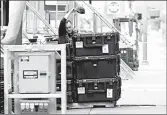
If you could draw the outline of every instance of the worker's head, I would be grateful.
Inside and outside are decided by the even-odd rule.
[[[72,33],[73,28],[72,27],[72,22],[69,20],[67,20],[66,23],[66,32],[68,33]]]

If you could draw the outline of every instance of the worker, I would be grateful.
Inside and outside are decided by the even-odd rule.
[[[76,12],[82,14],[86,13],[85,12],[85,9],[81,7],[77,7],[77,8],[74,9],[74,8],[69,11],[63,18],[60,23],[59,28],[59,44],[67,43],[71,43],[72,39],[72,35],[73,36],[77,35],[78,31],[72,28],[72,22],[69,20],[67,20],[70,14]]]

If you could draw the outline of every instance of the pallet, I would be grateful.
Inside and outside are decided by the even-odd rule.
[[[116,107],[116,101],[112,102],[95,102],[81,103],[73,103],[68,105],[68,108],[71,109],[79,109],[90,108],[103,107],[110,108],[108,107],[112,108]]]
[[[116,101],[112,102],[94,102],[80,103],[73,103],[67,104],[67,109],[78,109],[93,108],[103,107],[108,108],[112,108],[116,107]],[[59,104],[57,104],[57,110],[61,110],[61,105]]]

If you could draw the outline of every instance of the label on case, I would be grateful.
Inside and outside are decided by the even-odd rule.
[[[78,87],[78,94],[85,94],[85,87]]]
[[[107,89],[107,98],[113,98],[113,89]]]
[[[76,44],[76,48],[83,48],[83,42],[81,41],[77,41]]]
[[[102,52],[105,53],[109,53],[108,44],[104,44],[102,47]]]

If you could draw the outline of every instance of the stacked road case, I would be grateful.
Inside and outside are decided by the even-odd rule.
[[[4,62],[3,64],[3,59],[4,58],[0,57],[0,114],[4,114],[4,73],[3,66]]]
[[[77,37],[73,39],[74,51],[73,63],[74,69],[75,89],[75,98],[74,102],[78,103],[93,102],[114,102],[116,106],[116,101],[120,98],[121,92],[121,78],[119,77],[120,69],[120,65],[119,44],[119,33],[115,32],[117,33],[98,33],[93,35],[91,34],[81,34],[77,36]]]

